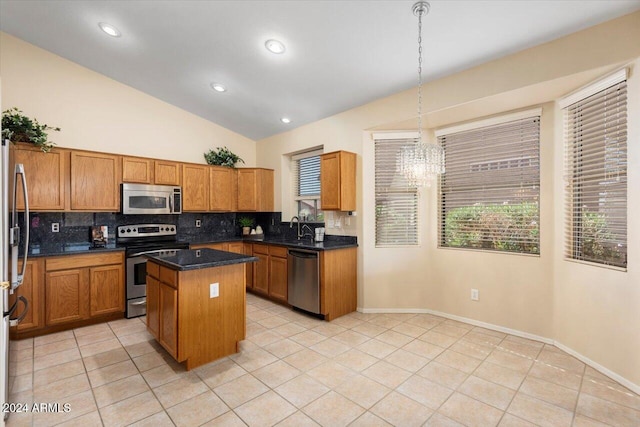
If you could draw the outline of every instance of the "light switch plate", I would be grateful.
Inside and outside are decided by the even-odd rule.
[[[210,298],[215,298],[219,296],[219,283],[218,282],[210,284]]]

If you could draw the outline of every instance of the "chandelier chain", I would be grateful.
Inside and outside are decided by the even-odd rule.
[[[417,12],[418,18],[418,143],[421,144],[423,143],[422,132],[422,18],[424,14],[423,10]]]

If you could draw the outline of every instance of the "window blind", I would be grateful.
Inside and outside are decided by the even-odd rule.
[[[313,151],[292,156],[292,169],[294,196],[296,200],[305,199],[320,199],[320,156],[321,152],[315,150]]]
[[[573,259],[626,268],[627,262],[627,93],[626,74],[622,74],[624,79],[579,100],[564,108],[565,142],[565,175],[566,186],[565,209],[565,258]]]
[[[375,152],[375,241],[377,247],[414,245],[418,245],[418,194],[416,188],[410,188],[404,176],[400,173],[399,162],[399,157],[403,147],[416,144],[417,138],[408,138],[388,139],[374,138]]]
[[[539,165],[540,114],[453,133],[438,135],[438,141],[445,150],[445,173],[440,176],[439,237],[439,247],[445,247],[490,250],[534,254],[539,254],[539,186],[540,180]]]

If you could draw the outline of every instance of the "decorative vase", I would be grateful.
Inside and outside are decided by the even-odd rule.
[[[242,227],[242,235],[249,235],[250,233],[251,228],[249,227]]]

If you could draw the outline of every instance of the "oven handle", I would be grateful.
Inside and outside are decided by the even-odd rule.
[[[178,250],[182,248],[166,248],[164,249],[158,250],[146,251],[135,253],[128,256],[130,258],[136,257],[148,254],[159,253],[163,251],[170,250]]]

